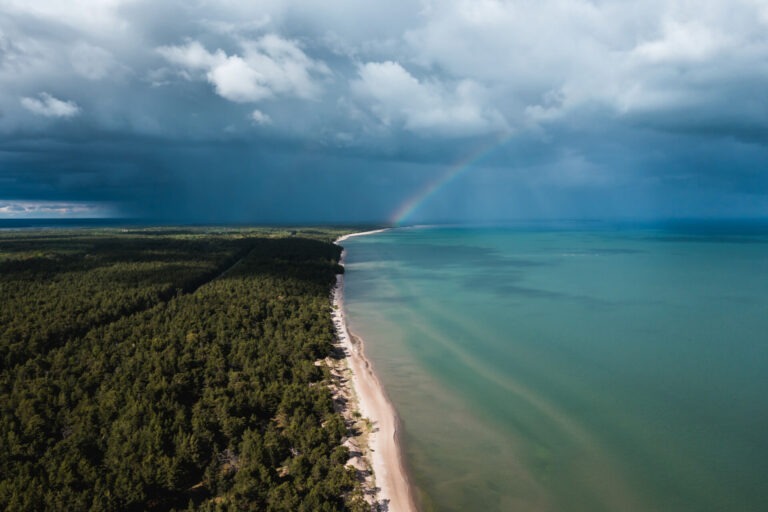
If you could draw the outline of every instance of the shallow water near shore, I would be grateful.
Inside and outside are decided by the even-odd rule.
[[[768,511],[768,397],[768,232],[764,226],[678,225],[642,227],[576,226],[481,229],[459,228],[403,229],[347,240],[345,299],[350,329],[364,338],[367,353],[403,421],[404,454],[424,510],[609,511]]]

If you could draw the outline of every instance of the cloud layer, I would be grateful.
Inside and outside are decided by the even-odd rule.
[[[39,98],[25,97],[21,97],[21,105],[34,114],[49,117],[72,117],[80,113],[80,109],[73,101],[64,101],[56,98],[47,93],[43,92],[39,94]]]
[[[78,203],[68,202],[50,202],[12,201],[0,201],[0,218],[93,218],[110,217],[115,216],[113,212],[103,205],[99,204]]]
[[[481,214],[486,217],[614,215],[768,215],[768,100],[768,3],[764,0],[515,0],[469,0],[366,2],[349,0],[198,3],[125,0],[60,2],[5,0],[0,17],[0,200],[105,200],[122,205],[126,213],[251,220],[314,217],[321,219],[384,219],[459,162],[478,168],[415,213],[422,220]],[[312,194],[333,185],[366,199],[334,207],[312,200]],[[300,213],[285,206],[293,198],[303,198]],[[264,187],[283,197],[271,202]]]

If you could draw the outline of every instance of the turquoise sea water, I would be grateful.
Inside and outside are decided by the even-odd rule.
[[[404,422],[405,458],[425,511],[768,511],[768,230],[760,227],[690,225],[667,227],[547,227],[491,229],[404,229],[348,240],[345,297],[351,329],[366,340],[366,351]]]

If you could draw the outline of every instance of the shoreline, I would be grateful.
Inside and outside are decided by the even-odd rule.
[[[373,234],[382,233],[391,230],[395,228],[379,228],[381,229],[372,230],[361,232],[351,233],[340,237],[336,239],[333,243],[337,245],[341,242],[354,237],[364,236]],[[344,255],[343,254],[340,263],[343,266]]]
[[[344,369],[339,370],[338,377],[340,389],[336,398],[346,419],[359,434],[344,442],[350,449],[351,458],[348,464],[356,468],[363,480],[363,488],[366,499],[375,509],[393,512],[413,512],[417,510],[403,460],[399,438],[399,419],[369,361],[365,356],[363,339],[349,332],[344,309],[343,291],[344,285],[344,274],[339,274],[332,295],[332,317],[337,336],[337,342],[344,355],[343,363],[348,375],[343,375]],[[390,228],[349,234],[338,238],[334,243],[338,245],[349,238],[383,232]],[[344,267],[346,252],[343,248],[339,264]]]

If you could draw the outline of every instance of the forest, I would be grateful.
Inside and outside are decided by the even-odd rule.
[[[332,355],[334,338],[329,297],[339,267],[340,248],[331,242],[344,231],[329,229],[144,228],[0,231],[0,508],[7,510],[238,510],[303,511],[368,510],[342,442],[347,432],[342,417],[334,411],[327,383],[329,370],[316,362]]]

